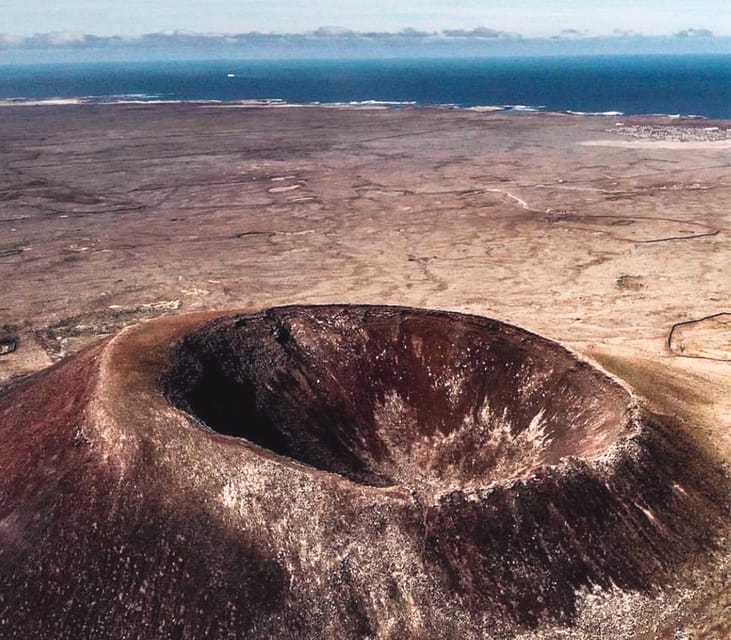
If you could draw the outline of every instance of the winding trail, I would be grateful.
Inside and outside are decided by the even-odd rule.
[[[598,230],[618,239],[643,244],[648,244],[681,240],[696,239],[720,235],[721,230],[701,223],[673,218],[641,216],[628,216],[622,219],[630,221],[640,220],[649,221],[660,221],[677,223],[685,225],[702,227],[708,230],[702,233],[683,235],[678,235],[640,240],[620,237],[607,230]],[[526,201],[507,190],[495,188],[483,188],[482,192],[498,193],[511,199],[526,211],[548,215],[555,212],[551,209],[540,209],[532,207]],[[574,214],[565,219],[572,220],[610,218],[623,218],[619,216],[593,215],[578,215]],[[572,228],[581,230],[581,227],[573,227]],[[611,193],[600,190],[605,193]]]
[[[533,208],[523,199],[513,194],[509,191],[503,189],[491,188],[485,188],[484,190],[485,192],[498,193],[502,195],[506,196],[511,199],[518,203],[522,208],[528,211],[539,212],[545,213],[548,211]]]

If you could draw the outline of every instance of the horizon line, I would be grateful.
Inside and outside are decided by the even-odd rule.
[[[731,39],[731,35],[715,34],[709,29],[693,27],[669,34],[649,34],[614,29],[611,33],[599,34],[573,29],[564,29],[552,36],[524,36],[519,33],[502,31],[482,26],[466,29],[444,29],[436,31],[422,31],[407,27],[398,31],[358,31],[338,26],[322,26],[316,29],[300,32],[199,32],[186,30],[157,31],[131,35],[103,35],[67,30],[21,35],[0,33],[0,50],[99,48],[114,46],[126,47],[144,45],[176,44],[185,45],[205,44],[238,45],[286,44],[293,45],[320,42],[349,42],[393,44],[399,42],[410,44],[470,43],[475,44],[504,43],[560,43],[627,40],[635,42],[645,41],[677,42],[722,40]]]

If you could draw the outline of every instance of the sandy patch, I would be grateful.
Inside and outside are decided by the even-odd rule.
[[[268,188],[268,193],[279,193],[291,191],[299,189],[303,185],[297,184],[292,185],[280,186]]]
[[[579,142],[579,145],[593,147],[593,146],[638,149],[658,149],[681,150],[720,150],[731,149],[731,140],[699,141],[644,140],[623,140],[599,139]]]

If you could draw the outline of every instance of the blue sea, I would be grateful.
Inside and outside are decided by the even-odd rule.
[[[330,60],[270,61],[225,61],[80,63],[0,66],[0,100],[78,99],[89,102],[162,101],[262,101],[301,104],[381,104],[396,108],[407,105],[458,107],[503,106],[514,110],[561,111],[592,113],[692,115],[710,118],[731,118],[731,55],[606,56],[511,58],[334,61]]]

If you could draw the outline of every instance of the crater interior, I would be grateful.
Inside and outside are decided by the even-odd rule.
[[[183,339],[166,383],[168,397],[214,431],[248,440],[275,453],[364,484],[383,486],[398,484],[432,490],[477,487],[528,476],[541,466],[554,465],[567,456],[594,458],[630,430],[630,396],[618,383],[555,343],[507,324],[474,316],[396,307],[350,306],[297,306],[271,309],[257,314],[222,318]]]

